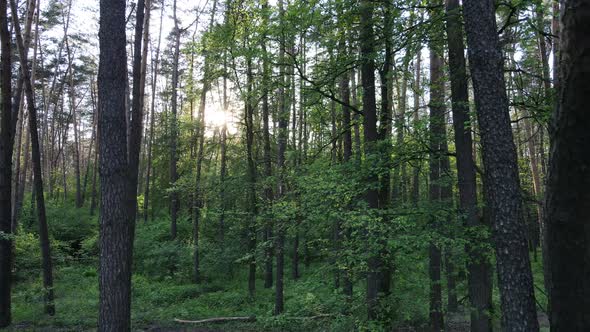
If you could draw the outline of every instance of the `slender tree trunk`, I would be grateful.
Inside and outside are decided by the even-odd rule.
[[[562,29],[560,50],[558,102],[552,125],[550,154],[546,201],[547,242],[551,275],[551,304],[550,313],[551,331],[580,331],[587,330],[590,323],[590,236],[588,225],[590,221],[590,156],[587,152],[590,135],[590,114],[587,109],[590,87],[588,80],[590,73],[590,58],[589,54],[590,32],[590,5],[587,1],[577,0],[567,0],[562,3]]]
[[[150,125],[147,158],[147,168],[145,184],[144,204],[143,209],[144,223],[147,223],[150,197],[150,182],[152,174],[152,151],[154,139],[155,110],[157,82],[160,51],[162,32],[162,25],[164,13],[164,6],[161,6],[158,41],[155,53],[155,57],[152,61],[152,71],[151,92],[150,115]],[[154,210],[153,205],[151,210]]]
[[[432,42],[429,46],[430,50],[430,100],[429,104],[430,112],[429,127],[430,154],[429,163],[430,169],[429,180],[430,184],[429,193],[429,198],[433,209],[438,213],[432,217],[432,230],[437,236],[441,236],[440,229],[443,222],[440,218],[440,211],[445,209],[445,205],[443,201],[442,192],[444,190],[444,176],[442,166],[444,156],[443,145],[446,138],[445,131],[445,111],[444,101],[445,97],[444,88],[444,80],[442,52],[442,48]],[[430,300],[430,326],[432,331],[444,331],[442,303],[441,272],[441,249],[435,241],[431,241],[429,251]]]
[[[286,42],[284,34],[282,34],[279,49],[279,61],[281,64],[279,69],[280,81],[278,101],[278,150],[277,161],[278,181],[277,200],[282,200],[286,193],[286,185],[285,181],[286,173],[286,166],[285,155],[287,147],[289,114],[288,101],[285,91],[286,74],[285,61],[285,48]],[[284,310],[284,259],[285,235],[285,221],[281,219],[276,230],[276,273],[275,302],[274,315],[282,314]],[[283,23],[285,14],[284,4],[284,0],[279,0],[279,21]]]
[[[173,27],[174,42],[172,72],[172,91],[171,110],[170,133],[170,185],[173,187],[178,179],[177,166],[178,161],[177,150],[177,146],[178,126],[177,122],[178,94],[178,83],[179,75],[178,71],[180,43],[180,34],[181,32],[178,24],[177,11],[177,0],[173,0],[173,14],[174,28]],[[179,206],[179,198],[175,188],[170,193],[171,234],[171,239],[176,239],[177,233],[177,217]]]
[[[0,110],[1,114],[0,131],[0,234],[9,235],[0,237],[0,328],[9,326],[11,322],[12,250],[13,245],[11,237],[11,190],[13,137],[12,128],[12,109],[11,100],[12,96],[11,87],[11,40],[10,33],[8,29],[7,6],[7,0],[0,0],[0,46],[1,50],[0,61]]]
[[[493,3],[485,0],[473,0],[464,3],[464,15],[468,46],[468,52],[479,126],[480,126],[487,197],[486,204],[489,208],[490,216],[494,223],[493,228],[502,313],[502,328],[507,331],[539,331],[539,326],[537,318],[532,276],[525,231],[525,225],[521,223],[522,208],[520,193],[520,186],[515,147],[512,134],[503,71],[503,57],[498,37]]]
[[[417,134],[417,125],[419,124],[420,118],[419,112],[420,110],[421,82],[421,59],[422,55],[420,50],[422,46],[418,46],[418,52],[416,56],[415,69],[415,77],[413,91],[414,113],[413,118],[414,130]],[[419,201],[420,195],[420,165],[413,167],[411,200],[413,205],[417,206]]]
[[[39,236],[41,248],[43,275],[43,282],[45,294],[45,312],[50,315],[55,315],[53,287],[53,280],[51,256],[44,197],[42,175],[42,168],[40,154],[39,140],[37,126],[37,117],[34,99],[34,93],[32,85],[28,62],[20,28],[20,24],[18,18],[16,0],[11,0],[11,10],[16,36],[18,52],[21,59],[21,69],[23,76],[25,88],[25,94],[28,106],[29,120],[29,129],[31,137],[33,166],[34,180],[36,196],[39,230]]]
[[[133,190],[130,194],[129,200],[133,202],[133,218],[136,219],[136,215],[138,210],[137,199],[140,151],[142,143],[142,139],[144,116],[145,82],[147,63],[147,59],[150,12],[151,0],[138,0],[136,8],[136,15],[133,58],[133,67],[132,72],[133,78],[132,95],[130,133],[127,142],[127,148],[129,169],[131,177],[131,185]]]
[[[262,84],[263,92],[262,106],[263,134],[263,153],[264,175],[267,179],[272,177],[272,163],[270,137],[269,118],[269,91],[271,70],[270,65],[270,60],[268,55],[266,46],[267,42],[263,40],[262,48],[263,56],[263,80]],[[273,284],[273,221],[271,216],[265,222],[264,232],[265,254],[264,287],[271,288]],[[269,211],[272,211],[273,193],[272,185],[267,184],[264,189],[264,194],[266,201],[266,205]],[[268,8],[268,2],[264,3],[265,8]],[[265,16],[265,23],[269,18]]]
[[[345,164],[350,163],[353,156],[352,146],[351,111],[349,106],[351,95],[349,83],[350,72],[345,72],[340,78],[339,84],[340,96],[343,103],[342,110],[343,143],[343,160]],[[343,282],[343,291],[350,301],[352,296],[353,288],[351,270],[351,266],[347,266],[346,271],[341,271]],[[352,236],[352,230],[350,226],[345,223],[342,228],[345,235],[345,240],[350,240]],[[343,34],[342,33],[339,42],[339,49],[343,57],[346,51],[346,42]]]
[[[459,212],[467,229],[475,231],[471,234],[481,234],[479,230],[488,228],[478,216],[476,170],[473,155],[471,130],[472,126],[469,111],[468,86],[464,50],[463,36],[464,36],[458,0],[446,0],[447,20],[447,33],[449,53],[449,65],[451,85],[451,95],[455,145],[457,154],[456,163],[458,179],[459,199]],[[484,236],[478,236],[468,242],[465,249],[469,258],[467,265],[468,275],[468,291],[471,307],[471,330],[475,332],[489,332],[493,329],[491,324],[492,294],[491,266],[483,245],[489,240]]]

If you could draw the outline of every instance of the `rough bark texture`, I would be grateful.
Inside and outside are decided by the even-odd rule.
[[[132,252],[134,227],[134,203],[129,198],[134,191],[128,163],[125,113],[126,109],[125,80],[126,71],[125,0],[100,0],[99,38],[100,56],[99,60],[98,89],[99,108],[98,119],[100,190],[100,266],[99,287],[100,288],[98,331],[130,331],[130,325]]]
[[[496,27],[494,4],[491,0],[469,0],[464,3],[465,25],[469,49],[468,53],[481,138],[486,188],[487,192],[486,196],[493,227],[502,313],[502,328],[507,331],[535,331],[539,330],[534,296],[533,283],[526,238],[525,227],[520,216],[522,212],[516,151],[512,135],[503,71],[503,58]]]
[[[373,1],[363,0],[360,3],[360,43],[361,69],[363,93],[363,108],[364,150],[367,162],[376,163],[375,157],[378,137],[375,90],[374,56]],[[367,267],[367,303],[369,319],[376,319],[378,315],[379,295],[383,291],[382,278],[383,261],[380,255],[380,247],[373,242],[379,234],[374,231],[367,231],[367,240],[369,249]],[[370,187],[366,192],[366,200],[369,209],[373,210],[379,208],[378,177],[373,167],[366,167],[371,170],[366,180]],[[374,229],[373,225],[367,225],[369,229]]]
[[[568,0],[563,3],[562,29],[560,53],[560,76],[557,110],[554,114],[546,200],[547,243],[549,251],[552,287],[550,317],[552,331],[586,331],[590,325],[590,159],[587,146],[590,141],[590,114],[588,110],[590,91],[590,20],[590,2],[581,0]]]
[[[452,109],[455,140],[459,196],[459,211],[467,228],[479,234],[478,229],[486,227],[478,216],[477,209],[477,195],[476,172],[473,156],[468,94],[468,85],[464,52],[463,31],[458,0],[447,0],[446,4],[447,16],[447,36],[448,40]],[[472,309],[471,314],[471,330],[477,332],[487,332],[492,330],[490,311],[492,307],[492,291],[491,268],[490,263],[481,249],[481,241],[488,241],[485,237],[477,236],[472,242],[467,244],[466,249],[469,259],[467,264],[468,274],[468,293]]]
[[[11,235],[11,184],[12,162],[12,145],[13,137],[11,128],[12,122],[11,91],[11,72],[10,35],[7,22],[7,0],[0,0],[0,47],[1,51],[0,60],[0,109],[0,329],[11,324],[11,291],[12,275],[11,270],[12,248],[12,241],[9,236]]]

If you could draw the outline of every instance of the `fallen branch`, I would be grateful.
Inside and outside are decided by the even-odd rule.
[[[286,319],[301,320],[311,320],[323,318],[331,317],[335,316],[332,314],[319,314],[314,316],[298,317],[285,317]]]
[[[211,318],[200,320],[184,320],[175,318],[174,321],[179,323],[198,324],[216,323],[233,322],[237,321],[242,322],[256,322],[256,316],[239,316],[237,317],[219,317]],[[332,314],[319,314],[314,316],[294,317],[290,317],[286,316],[285,319],[290,320],[288,319],[295,320],[312,320],[330,317],[335,316]]]
[[[175,318],[174,321],[180,323],[200,324],[213,323],[219,323],[236,321],[245,322],[252,322],[256,321],[256,317],[254,316],[242,316],[240,317],[219,317],[211,318],[200,320],[183,320]]]

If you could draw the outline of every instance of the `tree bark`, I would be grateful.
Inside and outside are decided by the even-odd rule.
[[[132,185],[131,174],[128,161],[126,115],[126,71],[125,0],[100,0],[99,40],[100,51],[98,81],[99,116],[98,121],[100,186],[100,266],[99,287],[100,293],[98,327],[98,331],[129,331],[131,327],[130,315],[131,299],[132,253],[135,223],[133,202],[128,199],[135,191]]]
[[[7,6],[7,0],[0,0],[0,47],[1,51],[0,60],[0,162],[0,328],[9,326],[11,322],[12,252],[13,243],[11,237],[11,188],[12,166],[12,153],[14,136],[12,130],[12,107],[11,100],[12,96],[11,87],[11,40],[10,33],[8,29]]]
[[[590,115],[587,110],[590,87],[588,80],[590,73],[590,25],[588,19],[590,15],[590,5],[587,1],[577,0],[567,0],[562,3],[562,29],[560,50],[558,104],[553,118],[551,136],[551,147],[546,199],[547,240],[552,286],[550,293],[551,299],[550,317],[551,331],[584,331],[590,326],[590,236],[588,225],[590,221],[590,156],[587,152],[590,135]]]
[[[464,15],[468,46],[468,53],[478,119],[480,129],[487,196],[486,205],[488,205],[493,227],[502,313],[502,328],[507,331],[538,331],[539,327],[537,318],[532,276],[524,225],[521,222],[522,209],[521,205],[520,186],[515,147],[512,134],[503,71],[503,57],[498,37],[493,3],[486,0],[471,0],[464,3]]]
[[[452,110],[456,152],[456,163],[458,179],[459,199],[459,213],[470,234],[478,234],[475,238],[469,239],[465,249],[469,259],[467,264],[468,276],[468,293],[471,306],[470,322],[471,330],[475,332],[490,332],[492,329],[490,312],[492,308],[492,290],[491,267],[485,251],[481,249],[488,240],[485,236],[478,235],[488,228],[478,216],[476,171],[473,156],[471,129],[472,128],[469,110],[468,84],[464,51],[464,35],[459,4],[458,0],[446,0],[447,23],[446,27],[449,53],[449,64],[451,87]]]

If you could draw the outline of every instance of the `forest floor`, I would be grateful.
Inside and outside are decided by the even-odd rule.
[[[226,289],[221,289],[219,282],[212,282],[208,285],[178,284],[168,280],[149,280],[143,276],[135,275],[133,287],[133,310],[132,319],[135,331],[172,332],[186,331],[201,332],[234,331],[342,331],[359,330],[359,324],[367,324],[351,316],[336,315],[318,319],[308,319],[304,318],[330,310],[330,299],[334,300],[334,295],[325,284],[319,283],[314,274],[296,281],[288,281],[286,287],[286,297],[289,310],[284,316],[276,318],[272,316],[273,291],[258,285],[256,300],[249,299],[245,289],[240,289],[245,283],[225,283]],[[41,286],[36,280],[28,280],[17,284],[14,294],[14,324],[9,331],[91,331],[95,330],[98,299],[97,278],[95,269],[86,265],[63,267],[57,270],[55,288],[57,314],[53,317],[48,317],[43,314]],[[173,322],[175,318],[191,320],[227,316],[249,316],[255,314],[258,320],[254,323],[227,323],[198,326]],[[457,314],[447,315],[448,332],[458,332],[469,331],[468,314],[464,311]],[[423,322],[413,320],[414,324],[406,322],[391,330],[397,332],[415,332],[428,331]],[[540,313],[540,320],[543,332],[548,326],[546,316]],[[382,330],[377,326],[365,325],[364,329],[371,331]],[[319,301],[324,296],[328,298]]]

